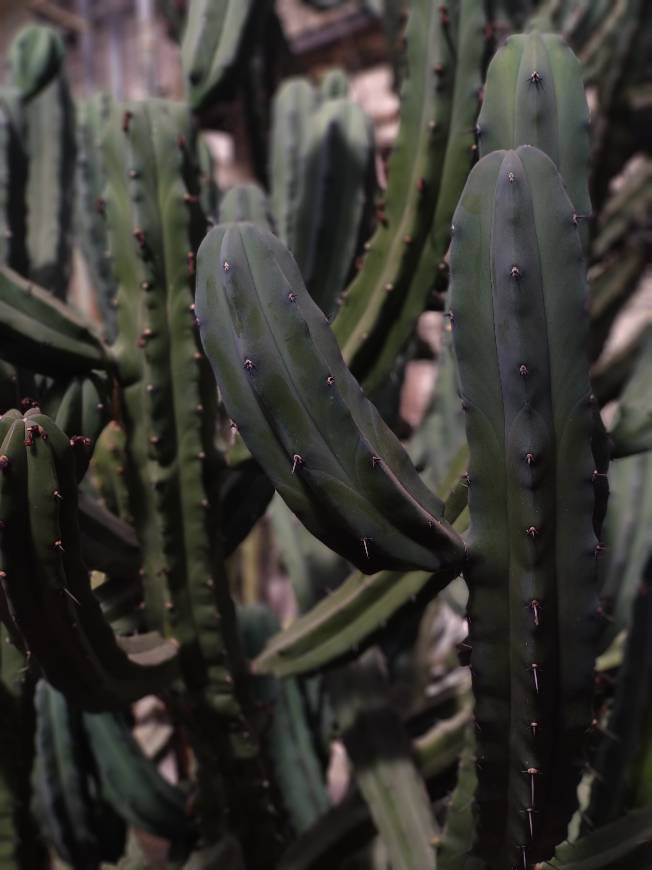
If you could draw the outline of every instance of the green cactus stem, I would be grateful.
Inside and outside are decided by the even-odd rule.
[[[470,562],[464,572],[470,591],[469,610],[478,751],[478,789],[476,794],[477,854],[499,868],[546,859],[563,836],[576,804],[584,737],[591,720],[595,639],[599,622],[596,578],[602,546],[600,529],[606,496],[606,441],[592,404],[586,350],[585,275],[579,236],[572,219],[574,210],[552,161],[536,148],[523,146],[515,151],[492,152],[472,171],[455,214],[451,264],[453,332],[467,422],[469,449]]]

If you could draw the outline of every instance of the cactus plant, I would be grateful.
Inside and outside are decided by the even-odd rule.
[[[372,235],[366,220],[372,187],[370,123],[350,98],[344,72],[286,81],[273,103],[267,188],[245,182],[218,196],[212,156],[195,123],[211,123],[216,100],[244,99],[258,166],[267,133],[262,35],[273,18],[269,5],[191,2],[183,52],[190,106],[157,99],[120,105],[102,95],[78,106],[77,225],[102,321],[90,324],[66,302],[72,151],[61,150],[73,131],[60,39],[39,27],[19,36],[11,50],[10,85],[0,96],[0,556],[1,684],[7,715],[0,743],[0,854],[6,867],[40,867],[44,839],[72,866],[90,867],[123,851],[123,823],[170,838],[172,862],[243,869],[385,866],[531,870],[539,860],[559,867],[646,866],[649,838],[649,676],[643,662],[649,605],[636,592],[648,576],[648,333],[614,363],[604,354],[589,376],[589,356],[595,359],[645,263],[649,161],[633,162],[623,187],[605,199],[605,181],[641,138],[618,122],[620,82],[639,90],[646,74],[623,69],[624,52],[642,53],[636,26],[648,19],[639,0],[593,4],[411,0],[399,135]],[[396,436],[395,394],[407,355],[423,352],[412,326],[426,305],[442,307],[448,291],[447,328],[432,405],[405,449]],[[151,691],[160,695],[172,725],[180,787],[165,783],[134,743],[125,706]],[[329,806],[324,768],[334,735],[351,761],[351,785],[339,806]],[[253,540],[258,551],[278,552],[292,579],[261,583],[241,566]],[[582,74],[598,87],[597,152],[609,158],[591,169]],[[559,24],[580,53],[581,66],[558,36],[536,30],[543,20]],[[612,504],[603,536],[608,453],[616,458]],[[611,397],[619,402],[606,435],[597,408]],[[515,26],[527,27],[500,47],[488,68],[479,118],[479,93],[492,51]],[[48,181],[47,209],[33,207],[39,177]],[[585,256],[591,264],[592,302],[587,306]],[[37,756],[29,795],[35,708]],[[275,487],[281,497],[259,525]],[[589,190],[600,213],[591,228]]]

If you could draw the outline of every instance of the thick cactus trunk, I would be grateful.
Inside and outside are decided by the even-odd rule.
[[[585,278],[580,239],[573,222],[573,208],[553,163],[535,148],[523,147],[514,152],[495,152],[484,158],[471,174],[454,217],[452,312],[471,458],[469,501],[471,513],[470,560],[466,575],[471,591],[469,609],[478,738],[477,851],[497,870],[548,858],[562,838],[576,804],[576,789],[581,771],[583,736],[591,721],[595,629],[598,625],[596,583],[606,468],[590,390],[586,349]]]

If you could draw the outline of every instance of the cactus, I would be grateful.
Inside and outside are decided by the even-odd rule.
[[[116,331],[114,299],[117,288],[110,262],[106,224],[103,214],[104,208],[105,167],[101,158],[101,141],[105,124],[111,112],[111,100],[108,95],[100,93],[77,106],[77,170],[76,174],[77,200],[76,224],[81,237],[81,246],[100,308],[104,337],[110,343],[115,339]]]
[[[371,154],[369,123],[352,101],[343,71],[286,82],[276,95],[271,130],[266,106],[277,75],[279,32],[271,4],[192,1],[183,49],[184,77],[192,108],[160,99],[119,105],[101,96],[78,106],[77,229],[96,298],[91,325],[65,302],[72,197],[73,123],[60,39],[47,29],[28,29],[11,47],[10,84],[0,95],[0,586],[2,697],[6,710],[0,760],[0,860],[8,866],[40,867],[43,852],[36,828],[74,865],[92,867],[122,851],[122,831],[106,802],[132,825],[171,838],[171,861],[190,867],[283,868],[378,866],[530,870],[539,860],[559,867],[646,866],[649,810],[627,812],[649,801],[650,731],[645,632],[648,602],[636,594],[649,550],[646,534],[649,433],[647,332],[593,367],[589,381],[587,341],[595,360],[646,262],[649,160],[636,160],[604,206],[609,179],[641,145],[648,10],[641,0],[578,2],[410,2],[399,138],[389,161],[389,181],[367,244]],[[412,328],[425,306],[442,307],[448,283],[450,222],[463,187],[453,222],[451,309],[432,407],[405,451],[387,421],[406,437],[394,406],[407,359],[425,350]],[[269,174],[268,191],[248,182],[218,196],[210,151],[195,126],[221,118],[215,101],[236,103],[260,179]],[[182,761],[182,789],[164,783],[133,742],[124,707],[146,692],[161,694]],[[335,709],[352,765],[351,786],[340,805],[329,808],[324,769]],[[292,580],[262,579],[239,569],[252,541],[260,552],[277,551]],[[579,796],[590,795],[577,842],[564,843],[587,750],[590,765]],[[597,88],[595,165],[590,167],[582,75]],[[39,675],[37,759],[33,777],[36,817],[29,814],[35,678]],[[603,537],[608,452],[616,456],[614,497]],[[558,36],[540,32],[545,19],[558,23],[584,60],[580,66]],[[611,398],[618,403],[607,439],[596,407]],[[478,120],[483,73],[496,43],[523,24],[491,61]],[[592,296],[588,316],[583,254],[591,263]],[[588,187],[599,215],[590,236]],[[275,487],[282,497],[257,528]],[[279,603],[284,629],[267,609]],[[128,845],[124,864],[142,861]],[[458,667],[454,644],[472,672]],[[474,722],[466,695],[473,682]]]
[[[395,362],[432,290],[434,271],[444,256],[448,242],[447,226],[471,162],[470,132],[477,106],[468,99],[479,86],[484,46],[482,4],[466,2],[440,5],[417,1],[412,7],[406,33],[408,48],[408,75],[404,83],[399,136],[389,161],[389,183],[375,234],[369,241],[361,270],[345,292],[344,300],[333,327],[346,362],[368,392],[383,383]],[[433,247],[431,229],[437,208],[441,209],[437,227],[437,247]],[[445,183],[441,173],[448,162]],[[455,58],[464,60],[460,67]]]
[[[466,412],[470,457],[471,556],[465,575],[472,591],[469,605],[479,750],[477,848],[488,860],[499,854],[504,863],[546,858],[562,837],[574,806],[583,734],[591,720],[595,579],[599,549],[606,451],[594,417],[584,347],[587,326],[582,314],[585,285],[579,239],[572,220],[573,208],[552,162],[534,147],[522,146],[514,152],[492,152],[472,172],[455,215],[452,253],[454,337]],[[485,654],[499,636],[508,639],[501,659]],[[477,278],[490,275],[491,295]]]
[[[46,836],[61,859],[74,867],[99,868],[102,861],[114,862],[119,860],[125,846],[126,829],[123,821],[107,804],[81,725],[81,715],[70,710],[63,696],[41,679],[36,688],[35,702],[37,717],[37,726],[35,739],[36,757],[33,773],[34,810]]]
[[[397,441],[367,400],[343,363],[328,325],[304,288],[295,264],[281,243],[252,224],[212,229],[202,244],[198,258],[197,308],[202,340],[217,377],[225,403],[248,445],[288,504],[311,531],[367,573],[408,563],[434,571],[449,561],[459,564],[465,550],[455,532],[442,520],[443,506],[421,483]],[[294,418],[295,433],[286,432],[282,419]],[[314,403],[316,384],[324,392],[321,406]],[[266,318],[261,317],[258,299],[264,291]],[[311,396],[312,415],[302,415]],[[284,343],[287,356],[277,355]],[[332,519],[320,507],[334,511]],[[273,418],[274,407],[278,410],[278,423]],[[385,512],[391,502],[393,517]],[[301,358],[302,369],[292,365]],[[345,430],[351,442],[341,439]],[[294,340],[287,341],[290,328]]]
[[[232,0],[216,5],[208,0],[190,0],[182,45],[182,63],[189,103],[194,110],[202,109],[218,97],[230,94],[236,85],[242,63],[250,50],[252,37],[267,17],[270,3],[266,0],[259,9],[251,0]]]

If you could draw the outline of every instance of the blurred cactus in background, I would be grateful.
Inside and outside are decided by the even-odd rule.
[[[62,36],[49,27],[29,24],[12,39],[0,104],[0,680],[4,709],[0,762],[0,867],[34,870],[55,860],[73,868],[168,866],[228,870],[501,870],[652,867],[652,702],[650,620],[652,485],[652,340],[649,324],[617,344],[616,330],[646,276],[650,247],[650,10],[644,2],[416,0],[359,4],[382,36],[401,96],[398,133],[382,173],[373,127],[342,68],[302,69],[284,36],[275,3],[189,1],[159,4],[179,51],[186,101],[157,98],[123,101],[103,92],[73,101]],[[225,105],[241,107],[241,140],[253,177],[219,191],[206,132],[220,127]],[[437,377],[423,412],[408,420],[402,402],[418,365]],[[93,295],[83,314],[70,292],[74,250],[82,256]],[[160,718],[142,741],[142,709],[148,703]],[[424,323],[444,322],[439,343],[425,342]],[[310,2],[312,16],[336,14],[337,2]]]

